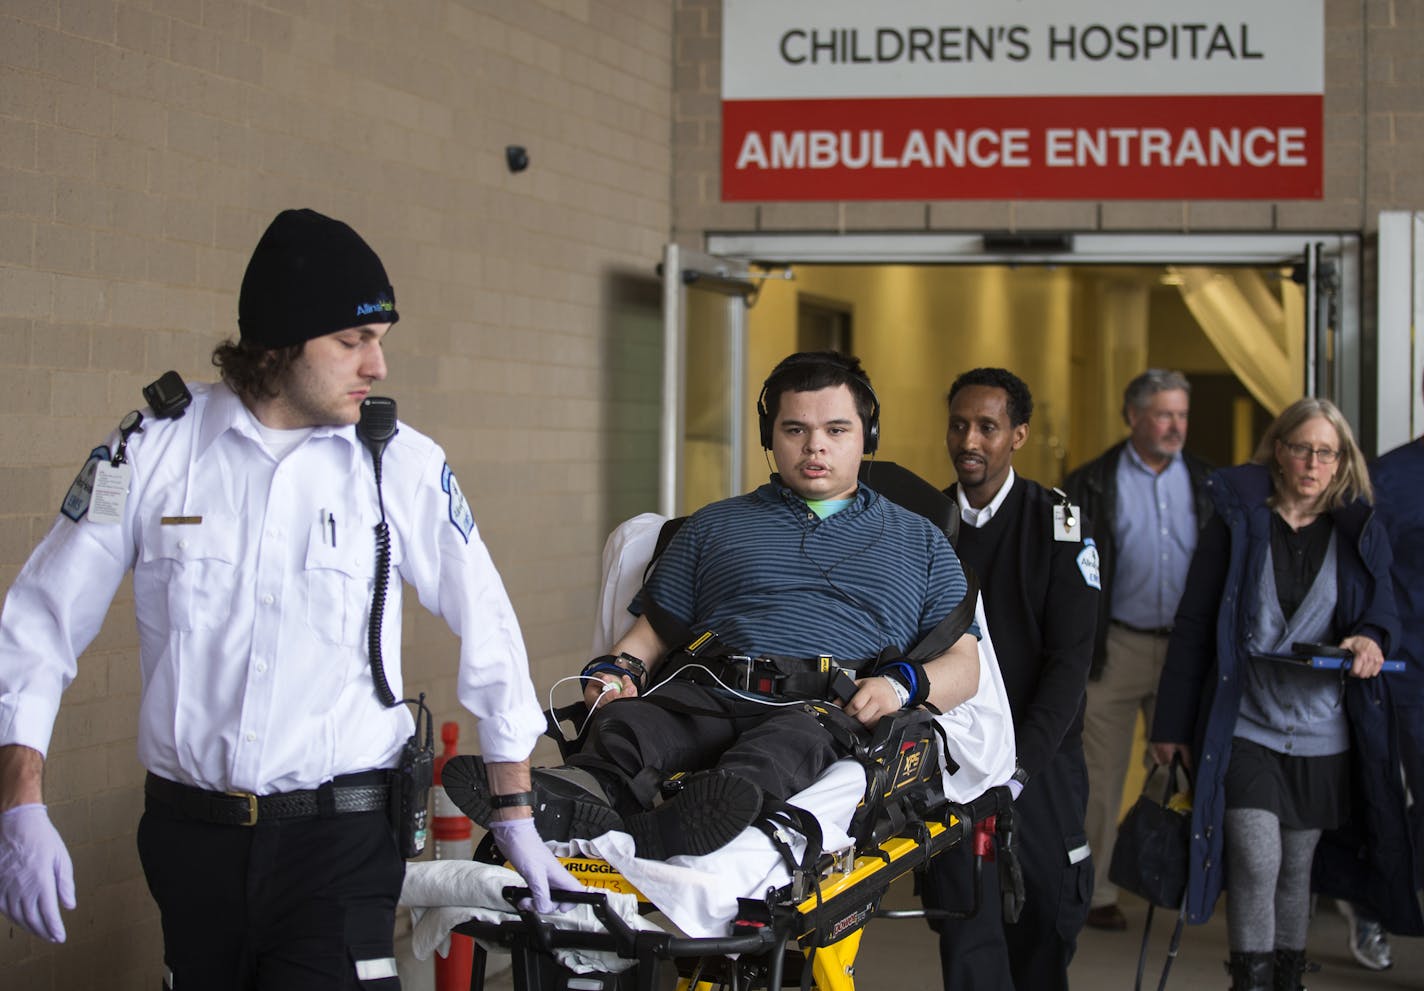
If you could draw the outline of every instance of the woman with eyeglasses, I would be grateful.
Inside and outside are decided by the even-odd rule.
[[[1399,776],[1387,774],[1389,708],[1379,671],[1398,634],[1387,540],[1369,505],[1372,494],[1365,461],[1343,416],[1330,401],[1305,397],[1288,407],[1268,429],[1251,463],[1213,473],[1207,484],[1217,513],[1200,537],[1178,609],[1158,693],[1151,750],[1161,764],[1180,754],[1194,775],[1193,825],[1185,912],[1189,923],[1205,922],[1226,887],[1232,989],[1259,991],[1301,988],[1313,866],[1328,893],[1361,901],[1388,917],[1397,918],[1380,900],[1392,873],[1411,879]],[[1293,660],[1298,643],[1337,646],[1352,655],[1347,672],[1328,672]]]

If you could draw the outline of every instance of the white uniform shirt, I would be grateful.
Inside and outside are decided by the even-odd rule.
[[[142,676],[138,749],[141,763],[159,776],[209,789],[264,793],[310,788],[338,774],[390,766],[413,726],[408,706],[384,708],[375,696],[366,643],[375,567],[374,527],[380,517],[371,459],[350,426],[320,427],[279,463],[261,442],[255,419],[234,393],[222,384],[193,387],[194,401],[180,420],[146,419],[127,447],[133,478],[121,524],[59,518],[21,571],[0,612],[0,742],[46,751],[62,692],[76,675],[77,657],[95,637],[125,571],[133,569]],[[514,611],[439,445],[403,423],[383,454],[383,496],[391,537],[391,574],[381,635],[385,670],[392,691],[401,699],[401,578],[461,637],[457,697],[477,718],[483,755],[493,761],[516,761],[527,757],[544,726]]]

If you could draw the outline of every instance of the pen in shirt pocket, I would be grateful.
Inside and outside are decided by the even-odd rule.
[[[337,546],[336,523],[334,514],[323,508],[319,514],[319,526],[323,543],[327,543],[334,548]]]

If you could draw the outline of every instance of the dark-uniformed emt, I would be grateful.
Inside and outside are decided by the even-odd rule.
[[[1012,456],[1027,442],[1033,403],[1028,385],[1004,368],[976,368],[957,377],[949,392],[946,444],[958,480],[945,491],[957,500],[962,518],[955,549],[966,567],[978,575],[1014,722],[1018,763],[1009,787],[1014,792],[1018,845],[1025,886],[1025,902],[1017,923],[1005,923],[998,910],[998,872],[984,871],[983,908],[970,919],[937,921],[944,986],[957,991],[967,988],[1067,989],[1067,969],[1088,910],[1094,868],[1084,825],[1088,781],[1082,743],[1085,688],[1093,651],[1099,580],[1099,554],[1080,510],[1059,490],[1049,490],[1015,473]],[[930,867],[923,893],[927,907],[961,911],[973,901],[973,882],[968,847],[939,856]]]
[[[516,796],[491,824],[502,850],[529,883],[538,907],[550,907],[549,888],[578,888],[539,839],[528,806],[528,756],[543,727],[517,619],[444,453],[435,442],[403,423],[383,451],[381,475],[355,430],[362,403],[387,371],[382,346],[398,316],[393,290],[378,256],[350,226],[310,210],[286,210],[264,232],[248,264],[239,297],[240,338],[214,350],[221,382],[193,385],[187,410],[167,419],[148,406],[92,451],[52,527],[7,593],[0,625],[0,910],[23,929],[56,943],[66,937],[60,909],[76,907],[70,858],[42,803],[41,777],[58,705],[126,572],[132,570],[142,673],[137,746],[148,777],[137,843],[147,882],[161,912],[167,987],[214,989],[398,988],[393,948],[394,913],[405,870],[389,783],[414,727],[410,709],[401,703],[401,581],[461,636],[458,697],[475,716],[495,792]],[[377,576],[375,527],[388,524],[390,582],[378,651],[393,699],[381,700],[368,648],[368,628]]]

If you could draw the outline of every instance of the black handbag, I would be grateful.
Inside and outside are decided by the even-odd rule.
[[[1109,878],[1114,884],[1143,898],[1149,903],[1139,955],[1134,991],[1142,987],[1153,915],[1157,906],[1176,910],[1178,915],[1158,985],[1158,991],[1164,991],[1170,970],[1179,948],[1183,925],[1191,826],[1190,806],[1184,812],[1171,808],[1169,803],[1176,792],[1178,770],[1190,788],[1190,778],[1177,753],[1171,761],[1160,801],[1150,796],[1148,787],[1160,764],[1150,771],[1142,794],[1121,822],[1109,867]]]
[[[1178,771],[1191,784],[1179,756],[1174,756],[1167,773],[1165,786],[1160,801],[1149,793],[1152,778],[1161,765],[1151,770],[1141,795],[1121,822],[1109,867],[1109,879],[1117,886],[1141,897],[1153,905],[1171,909],[1180,908],[1186,890],[1191,822],[1191,810],[1177,811],[1169,807],[1168,803],[1177,790]]]

